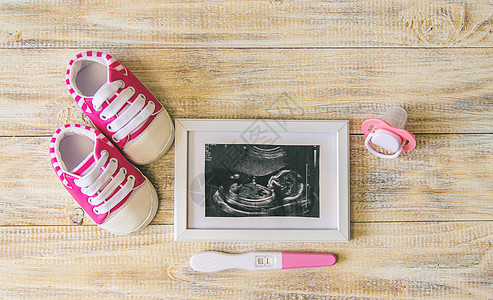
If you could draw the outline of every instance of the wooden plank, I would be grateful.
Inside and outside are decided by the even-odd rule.
[[[0,296],[17,298],[39,296],[50,298],[60,297],[95,298],[119,298],[136,296],[147,297],[194,299],[198,298],[287,299],[338,297],[389,298],[446,297],[452,299],[480,298],[485,299],[493,295],[493,222],[387,223],[354,224],[352,231],[353,241],[349,243],[173,243],[173,226],[155,225],[149,227],[139,234],[121,237],[109,234],[93,226],[71,227],[67,226],[31,227],[0,227]],[[250,251],[276,251],[331,252],[338,256],[338,262],[332,267],[255,272],[239,270],[208,274],[194,272],[188,265],[189,259],[195,252],[214,250],[238,253]]]
[[[441,221],[464,220],[493,220],[493,146],[493,134],[485,135],[417,135],[418,144],[416,149],[394,160],[384,160],[373,156],[364,148],[363,135],[351,136],[351,221],[356,222],[381,221]],[[77,205],[63,187],[51,167],[48,154],[49,137],[28,137],[24,138],[0,138],[0,157],[4,158],[0,172],[0,225],[71,225],[69,215]],[[164,157],[157,162],[141,168],[157,189],[160,201],[158,213],[152,224],[173,224],[174,178],[174,147]],[[86,217],[85,224],[95,224]]]
[[[493,49],[291,49],[205,50],[119,49],[111,52],[130,68],[167,108],[173,118],[273,118],[296,119],[350,119],[352,133],[361,133],[360,124],[368,118],[381,116],[390,105],[402,105],[409,113],[407,129],[414,133],[493,133]],[[0,135],[51,135],[56,128],[68,122],[87,122],[66,89],[64,78],[67,62],[79,51],[71,49],[55,50],[0,50]]]
[[[491,3],[471,0],[461,1],[419,0],[410,5],[408,1],[402,0],[370,1],[321,1],[257,0],[229,1],[176,1],[144,0],[124,2],[118,1],[47,1],[39,2],[2,0],[0,4],[0,47],[6,48],[95,47],[319,47],[420,47],[493,46],[493,7]]]

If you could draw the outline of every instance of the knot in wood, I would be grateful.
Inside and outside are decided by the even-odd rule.
[[[464,7],[427,7],[429,8],[418,10],[418,9],[408,12],[409,18],[404,17],[405,24],[412,32],[416,37],[418,41],[434,45],[450,45],[459,40],[459,34],[462,28]]]

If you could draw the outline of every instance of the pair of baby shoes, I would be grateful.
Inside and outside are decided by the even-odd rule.
[[[174,131],[172,120],[166,111],[144,85],[123,65],[106,53],[89,51],[78,54],[70,61],[66,76],[66,83],[72,96],[82,110],[86,114],[97,129],[79,124],[68,124],[58,129],[52,137],[49,150],[52,166],[65,187],[72,196],[90,217],[103,229],[116,234],[126,234],[140,230],[149,224],[157,212],[158,198],[155,189],[149,181],[132,163],[141,165],[151,163],[166,153],[173,143]]]

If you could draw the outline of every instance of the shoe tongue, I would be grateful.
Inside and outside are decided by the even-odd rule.
[[[79,165],[74,168],[71,172],[72,173],[79,176],[83,176],[90,172],[95,166],[96,162],[92,152],[88,154],[88,155]]]
[[[108,69],[108,82],[111,82],[119,80],[124,80],[126,76],[125,77],[124,70],[126,69],[118,70],[114,69],[116,68],[110,67]]]

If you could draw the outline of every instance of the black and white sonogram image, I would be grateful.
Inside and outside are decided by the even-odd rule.
[[[251,217],[274,216],[320,217],[319,196],[319,179],[320,145],[275,145],[253,144],[205,144],[205,165],[206,197],[205,217]]]

